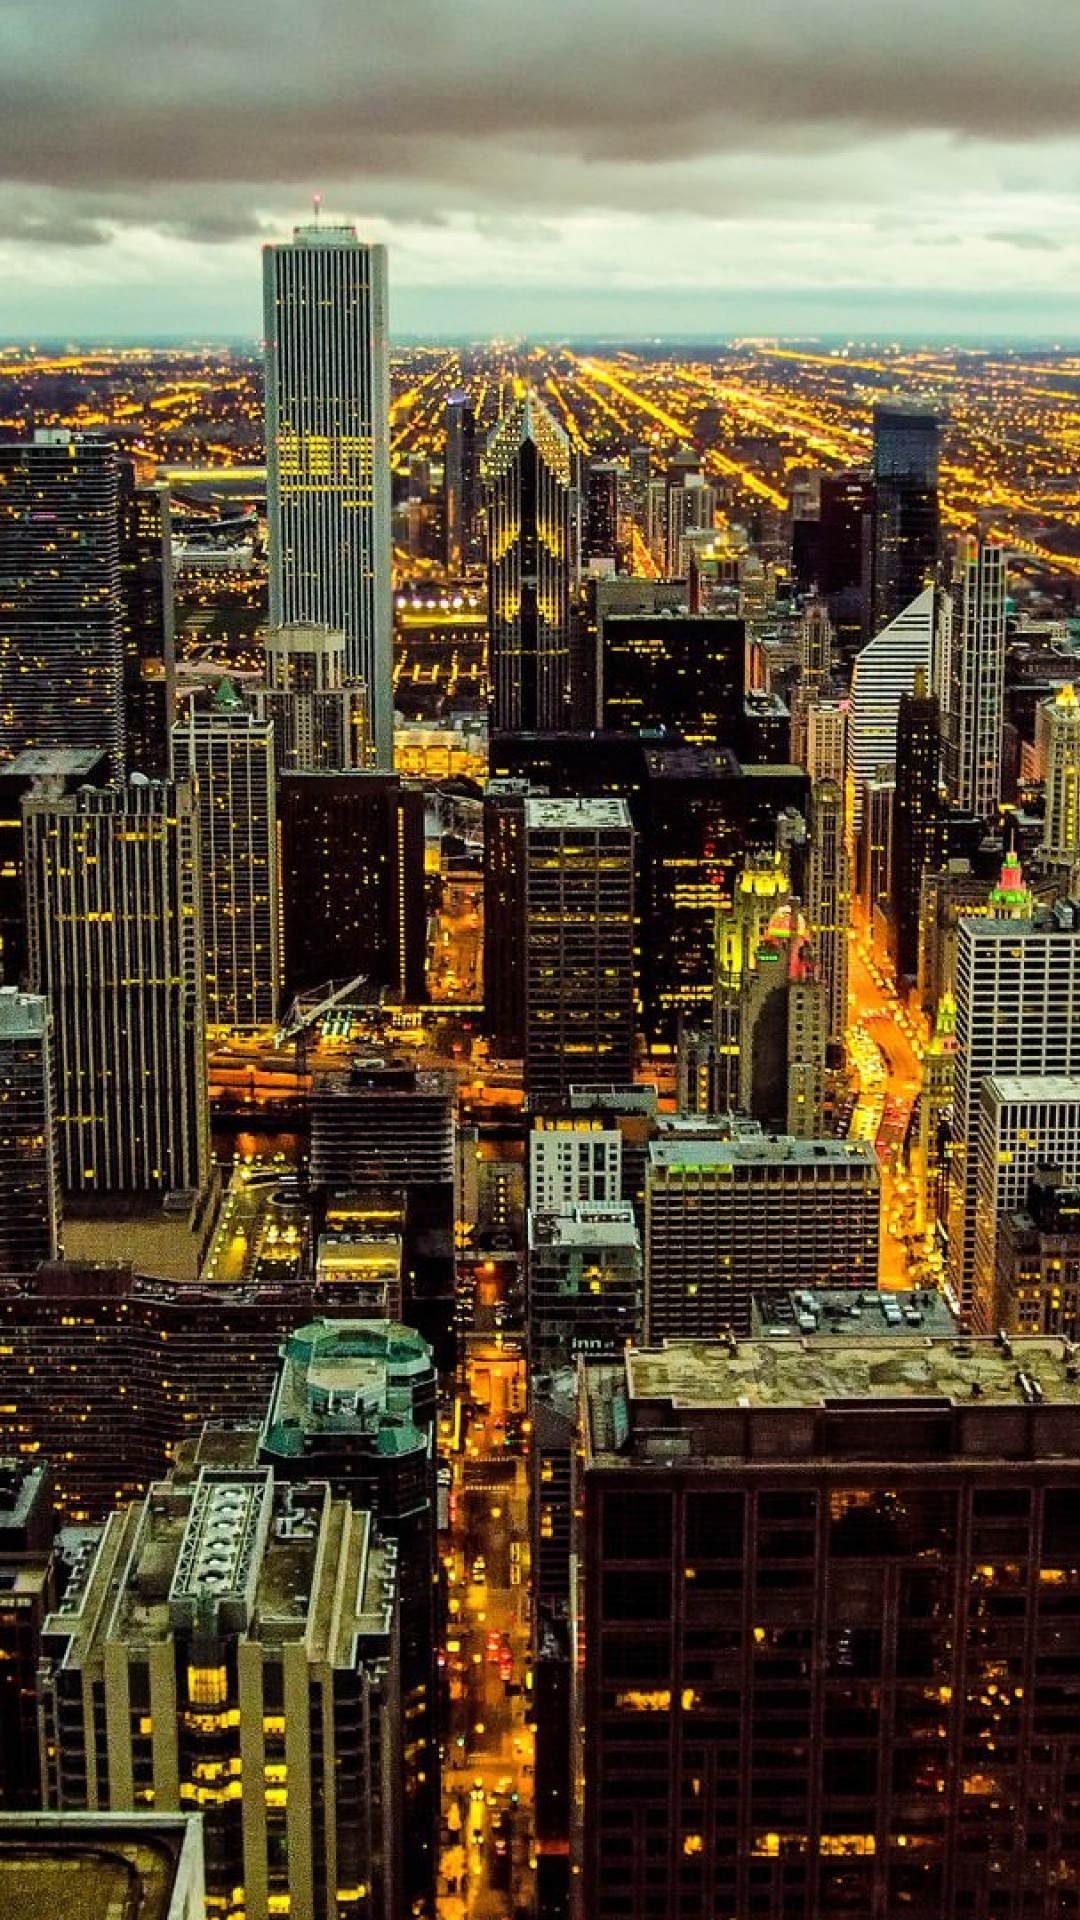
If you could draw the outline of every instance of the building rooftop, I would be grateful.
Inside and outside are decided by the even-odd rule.
[[[569,1250],[602,1247],[634,1249],[639,1247],[640,1239],[632,1205],[628,1202],[580,1202],[568,1210],[529,1213],[529,1246]]]
[[[48,1010],[45,998],[39,995],[24,993],[12,986],[0,987],[0,1040],[40,1039],[45,1031]]]
[[[852,1164],[866,1168],[877,1167],[875,1150],[871,1144],[834,1139],[803,1140],[788,1136],[749,1136],[741,1132],[730,1138],[684,1132],[678,1138],[651,1141],[649,1147],[649,1161],[652,1168],[673,1173],[739,1166],[830,1166]]]
[[[79,1813],[0,1815],[0,1912],[10,1920],[154,1920],[203,1920],[201,1823],[196,1815]]]
[[[957,1322],[942,1294],[930,1289],[897,1291],[869,1290],[853,1294],[851,1289],[825,1290],[771,1288],[759,1290],[752,1301],[752,1337],[766,1339],[797,1339],[801,1334],[816,1333],[860,1339],[908,1337],[914,1329],[928,1336],[942,1338],[957,1337]]]
[[[428,1385],[433,1367],[431,1351],[419,1333],[397,1321],[341,1320],[311,1322],[290,1336],[282,1349],[282,1363],[267,1420],[265,1445],[268,1452],[286,1457],[301,1457],[307,1438],[320,1433],[365,1436],[380,1454],[425,1451],[429,1442],[414,1421],[414,1388]]]
[[[826,1335],[734,1342],[669,1342],[655,1348],[628,1348],[622,1362],[586,1367],[582,1374],[587,1450],[592,1465],[673,1464],[722,1459],[791,1464],[816,1457],[874,1460],[1017,1457],[1075,1459],[1080,1448],[1080,1370],[1076,1346],[1057,1337],[927,1338],[920,1330],[892,1340]],[[748,1416],[771,1414],[768,1425]]]
[[[25,1459],[0,1456],[0,1533],[15,1532],[25,1527],[47,1484],[49,1469],[45,1463],[29,1465]]]
[[[5,777],[35,778],[89,779],[102,765],[106,755],[99,749],[51,748],[30,748],[22,751],[3,767]]]
[[[1049,1104],[1075,1104],[1080,1102],[1080,1077],[1061,1074],[1044,1075],[993,1075],[982,1082],[983,1100],[996,1100],[1002,1104],[1041,1102]]]
[[[528,797],[525,802],[526,825],[530,831],[552,831],[578,828],[583,830],[614,829],[630,830],[631,820],[626,800],[612,797],[562,798]]]

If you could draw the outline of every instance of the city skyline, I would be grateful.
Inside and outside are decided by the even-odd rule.
[[[1073,306],[1080,269],[1080,166],[1068,48],[1077,31],[1064,0],[1045,0],[1035,21],[984,0],[951,21],[924,1],[894,17],[881,0],[859,10],[823,6],[809,19],[786,0],[731,20],[697,0],[673,21],[609,0],[580,17],[561,3],[536,18],[479,4],[453,18],[418,3],[409,19],[383,3],[368,9],[361,34],[340,0],[322,0],[313,12],[189,1],[181,17],[75,10],[46,37],[16,0],[0,33],[6,81],[0,148],[0,266],[4,271],[3,336],[256,334],[259,308],[250,263],[257,246],[284,238],[320,194],[330,219],[356,220],[363,238],[394,249],[394,330],[404,334],[652,332],[855,331],[1047,337],[1076,333]]]

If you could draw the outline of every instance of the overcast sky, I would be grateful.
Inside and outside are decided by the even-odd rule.
[[[307,217],[317,191],[326,213],[390,244],[394,331],[413,334],[835,332],[890,334],[1007,333],[1080,338],[1080,0],[516,0],[0,0],[0,338],[259,335],[259,246]]]

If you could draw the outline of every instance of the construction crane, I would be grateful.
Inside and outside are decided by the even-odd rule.
[[[359,991],[369,987],[368,975],[360,974],[339,985],[331,981],[308,993],[297,994],[274,1039],[274,1047],[281,1047],[291,1041],[295,1042],[297,1080],[301,1078],[306,1066],[307,1037],[312,1027],[336,1007],[349,1000]]]

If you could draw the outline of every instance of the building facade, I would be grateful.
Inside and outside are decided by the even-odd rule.
[[[510,732],[564,727],[573,723],[574,690],[571,685],[570,592],[575,573],[570,450],[565,433],[532,392],[506,414],[488,438],[483,467],[488,517],[489,655],[493,729]]]
[[[267,500],[270,567],[270,624],[274,628],[306,621],[348,634],[348,673],[367,687],[374,765],[389,772],[393,764],[391,538],[387,276],[385,248],[361,243],[353,227],[297,227],[290,242],[264,247],[264,325],[266,385]]]
[[[20,993],[15,987],[0,988],[0,1101],[5,1119],[0,1141],[0,1274],[27,1273],[58,1256],[61,1231],[61,1205],[57,1132],[57,1094],[52,1019],[48,1003],[42,996]]]
[[[349,635],[308,622],[270,629],[264,639],[267,688],[255,695],[260,718],[273,722],[276,765],[281,772],[328,772],[367,768],[370,763],[367,696],[363,681],[348,674]]]

